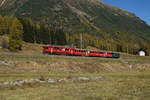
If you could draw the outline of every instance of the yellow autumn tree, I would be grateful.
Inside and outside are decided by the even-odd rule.
[[[22,46],[23,41],[22,43],[22,41],[23,27],[19,20],[16,18],[14,18],[10,27],[9,42],[9,50],[13,52],[17,52],[17,51],[21,50]]]

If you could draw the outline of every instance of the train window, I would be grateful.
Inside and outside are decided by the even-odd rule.
[[[62,50],[62,48],[58,48],[58,50]]]
[[[104,52],[105,55],[107,55],[107,52]]]
[[[44,47],[44,49],[50,49],[48,47]]]
[[[65,51],[69,51],[68,47],[67,49],[66,47]]]
[[[100,54],[104,54],[104,52],[100,52]]]
[[[54,46],[54,50],[57,50],[56,46],[55,48]]]
[[[113,54],[111,53],[106,53],[111,55]]]
[[[63,48],[58,47],[54,47],[55,50],[62,50]]]
[[[90,53],[93,53],[93,51],[90,51]]]

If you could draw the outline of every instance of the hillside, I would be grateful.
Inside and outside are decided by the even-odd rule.
[[[131,13],[118,8],[109,6],[97,0],[43,0],[1,0],[0,3],[0,11],[2,15],[11,15],[15,16],[19,18],[24,18],[28,17],[32,19],[34,23],[39,23],[46,26],[47,27],[51,27],[54,25],[58,27],[63,27],[65,31],[72,35],[76,33],[87,33],[91,35],[93,39],[97,40],[106,40],[109,45],[113,44],[120,45],[118,46],[125,44],[122,48],[126,48],[127,43],[131,47],[138,48],[138,49],[142,48],[143,45],[148,44],[150,43],[150,26],[149,26],[143,21],[135,15]],[[62,22],[59,25],[58,22]],[[135,50],[130,50],[133,51]]]

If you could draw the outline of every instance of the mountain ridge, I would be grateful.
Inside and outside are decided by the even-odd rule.
[[[123,10],[119,8],[110,6],[98,0],[43,0],[4,0],[6,1],[2,0],[0,2],[1,6],[0,7],[0,11],[2,15],[7,15],[14,16],[18,18],[30,18],[35,22],[33,23],[38,23],[46,26],[47,27],[52,27],[53,25],[62,26],[63,27],[65,32],[67,32],[72,35],[74,34],[83,33],[87,33],[91,35],[94,39],[103,40],[108,40],[108,41],[112,40],[116,42],[116,44],[121,42],[119,41],[122,41],[127,42],[136,45],[140,45],[141,43],[145,43],[149,44],[150,42],[150,26],[147,25],[145,21],[142,20],[134,14]],[[61,21],[61,25],[56,24]]]
[[[114,12],[114,15],[118,16],[118,14],[124,14],[130,17],[131,17],[135,18],[143,22],[145,21],[143,21],[138,17],[134,14],[130,12],[128,12],[119,8],[118,8],[114,6],[110,6],[106,4],[105,4],[102,2],[98,0],[86,0],[84,1],[88,1],[96,5],[101,6],[104,8],[105,6],[105,8],[109,8],[113,11],[111,12]],[[14,4],[18,4],[19,6],[17,7],[20,7],[26,2],[31,0],[1,0],[0,3],[0,8],[4,10],[7,9],[9,9],[9,5],[11,9],[11,5],[12,7]],[[70,8],[71,4],[70,6],[71,2],[68,2],[72,0],[64,0],[64,4],[65,2]],[[79,0],[75,0],[77,1]]]

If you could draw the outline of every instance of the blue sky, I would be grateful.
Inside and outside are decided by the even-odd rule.
[[[150,0],[99,0],[105,3],[106,4],[111,5],[109,6],[114,6],[122,9],[133,13],[135,14],[143,20],[148,24],[150,25]]]

